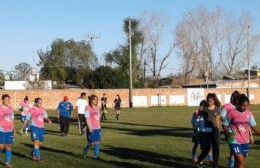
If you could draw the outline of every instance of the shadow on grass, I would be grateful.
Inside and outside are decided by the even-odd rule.
[[[55,153],[59,154],[63,154],[73,157],[77,158],[81,158],[82,156],[83,155],[76,154],[72,152],[67,152],[69,151],[55,149],[43,146],[42,145],[41,150],[42,150]],[[26,147],[28,147],[32,149],[33,147],[33,145],[28,143],[21,143]]]
[[[133,149],[128,148],[118,147],[106,146],[109,148],[101,150],[103,152],[109,155],[117,157],[121,159],[130,160],[135,160],[141,162],[150,163],[154,164],[168,167],[181,168],[192,168],[195,167],[190,164],[188,164],[192,161],[189,159],[184,158],[180,157],[173,157],[168,155],[155,153],[155,152],[146,151]],[[121,162],[122,166],[131,167],[144,167],[141,165],[135,165],[133,166],[127,164],[132,164],[133,163]]]
[[[105,129],[109,129],[122,131],[126,133],[127,134],[138,136],[171,136],[175,137],[190,138],[192,137],[192,133],[193,133],[192,129],[187,128],[177,127],[169,129],[136,129],[128,128],[116,127],[104,126],[101,128]]]
[[[103,121],[103,123],[114,123],[119,125],[123,125],[138,126],[151,127],[166,128],[176,128],[174,127],[169,126],[157,125],[143,124],[132,123],[124,122],[119,122],[119,123],[112,121]]]

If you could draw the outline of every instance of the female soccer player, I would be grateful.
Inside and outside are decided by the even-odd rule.
[[[106,94],[103,94],[103,97],[101,99],[101,109],[102,113],[101,120],[104,121],[102,120],[107,120],[107,116],[106,118],[107,112],[107,105],[106,107],[107,103],[107,99]]]
[[[44,120],[45,120],[50,124],[52,123],[48,116],[47,112],[43,109],[42,104],[42,99],[38,97],[34,101],[34,107],[32,107],[29,111],[28,115],[26,116],[26,120],[22,126],[20,132],[22,132],[24,128],[29,121],[31,121],[30,132],[31,130],[31,139],[33,142],[34,148],[31,153],[33,161],[42,162],[42,160],[40,154],[40,148],[42,145],[44,138],[45,131],[44,126]]]
[[[221,113],[222,121],[224,121],[226,117],[232,110],[236,109],[237,104],[239,96],[241,95],[238,91],[234,91],[231,95],[230,99],[230,103],[225,104],[222,109]],[[229,164],[229,168],[233,168],[237,167],[235,165],[235,159],[231,151],[230,150]],[[252,144],[254,143],[254,139],[251,129],[249,131],[250,143]],[[226,140],[228,136],[228,135],[229,134],[225,134]],[[223,130],[225,129],[225,125],[223,125]]]
[[[6,168],[8,168],[12,167],[10,163],[11,163],[12,154],[11,149],[11,145],[13,144],[14,140],[14,113],[12,108],[10,105],[10,97],[8,94],[4,94],[3,96],[2,94],[2,104],[0,107],[0,152],[6,151],[5,152],[6,161],[5,162]]]
[[[24,123],[27,115],[28,115],[29,109],[32,107],[29,101],[29,100],[28,96],[26,96],[23,101],[23,102],[20,103],[21,120],[22,123]],[[23,131],[24,134],[28,135],[29,125],[29,124],[28,122]]]
[[[260,131],[256,129],[256,122],[252,112],[249,111],[250,106],[250,102],[248,98],[245,94],[243,94],[239,96],[237,104],[237,108],[230,111],[227,115],[224,120],[224,130],[227,135],[228,135],[228,139],[230,150],[234,156],[237,164],[238,168],[245,168],[245,164],[246,158],[248,154],[249,148],[249,142],[250,142],[249,138],[249,133],[250,127],[259,137],[260,135]]]
[[[192,141],[194,144],[192,150],[192,159],[193,163],[197,163],[197,158],[196,154],[197,148],[199,144],[200,140],[198,135],[200,132],[196,129],[200,127],[201,119],[202,119],[200,115],[201,115],[202,112],[205,107],[208,107],[208,105],[207,101],[203,100],[200,102],[199,109],[193,113],[191,122],[193,127],[194,133],[193,131]],[[209,153],[208,158],[208,160],[212,162],[212,158],[211,153]]]
[[[91,146],[94,146],[94,159],[100,159],[99,156],[99,147],[101,139],[101,132],[100,115],[100,111],[98,107],[98,97],[95,95],[91,95],[89,98],[89,104],[87,108],[85,113],[86,121],[88,128],[87,136],[88,142],[85,148],[84,149],[84,154],[83,152],[84,157],[86,157]]]
[[[116,117],[116,121],[119,122],[119,116],[121,112],[121,99],[119,95],[117,95],[115,100],[114,101],[115,106],[114,109],[115,107]]]
[[[207,96],[206,100],[207,100],[209,106],[208,107],[204,109],[202,114],[204,119],[205,119],[205,127],[209,129],[207,129],[207,133],[204,133],[200,140],[200,143],[202,152],[198,159],[198,165],[200,168],[203,159],[208,155],[211,149],[212,149],[213,159],[212,168],[216,168],[218,164],[219,159],[220,143],[220,127],[221,117],[220,106],[221,104],[217,97],[215,93],[209,93]]]

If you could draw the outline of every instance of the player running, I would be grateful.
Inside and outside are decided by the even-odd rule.
[[[44,123],[45,119],[50,125],[52,123],[50,119],[49,120],[48,115],[44,108],[42,106],[42,99],[38,97],[34,101],[34,106],[30,109],[25,121],[21,128],[20,133],[21,133],[28,122],[31,121],[30,132],[31,130],[31,139],[33,142],[34,147],[31,153],[33,162],[34,161],[41,162],[43,162],[41,158],[40,151],[40,147],[41,147],[44,140],[45,129],[44,128]]]
[[[230,151],[234,155],[236,162],[238,168],[245,168],[245,163],[247,155],[248,157],[249,147],[250,138],[249,136],[250,126],[254,132],[259,136],[260,136],[260,131],[256,129],[256,122],[252,112],[248,111],[250,110],[250,102],[248,98],[245,94],[243,94],[239,96],[237,103],[237,108],[235,109],[230,110],[230,111],[225,118],[223,123],[224,127],[224,131],[227,136],[228,134],[228,139]]]
[[[119,118],[121,111],[121,103],[122,105],[121,99],[119,95],[117,95],[115,100],[114,101],[115,106],[114,107],[116,114],[116,121],[119,122]]]
[[[0,107],[0,152],[5,152],[5,164],[6,168],[11,168],[11,162],[12,156],[11,147],[14,141],[14,114],[13,109],[10,105],[10,97],[8,94],[4,94],[3,96],[2,94],[2,104]]]
[[[21,122],[24,123],[27,115],[28,115],[29,110],[32,106],[29,101],[29,99],[27,95],[22,102],[20,104],[20,109],[19,109],[21,113]],[[29,129],[30,123],[28,122],[23,131],[24,134],[28,135],[28,131]]]
[[[83,156],[86,157],[87,157],[89,149],[92,147],[90,146],[94,146],[94,159],[100,159],[99,156],[99,149],[101,138],[101,131],[100,116],[100,112],[98,106],[98,97],[95,95],[91,95],[89,98],[89,104],[87,108],[85,113],[86,121],[88,127],[87,138],[88,142],[84,150]]]

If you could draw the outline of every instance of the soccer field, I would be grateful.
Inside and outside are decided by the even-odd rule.
[[[123,109],[120,118],[120,123],[115,123],[115,114],[110,110],[108,116],[108,121],[102,123],[101,161],[92,160],[93,151],[90,151],[90,158],[82,159],[82,151],[86,144],[86,140],[85,136],[80,136],[78,132],[78,127],[75,122],[70,129],[70,135],[67,137],[61,137],[59,131],[59,125],[55,122],[51,125],[46,125],[46,134],[43,148],[41,148],[41,156],[45,163],[36,163],[30,160],[30,152],[32,148],[32,143],[29,136],[21,136],[17,135],[13,147],[13,159],[12,161],[13,167],[20,168],[83,168],[87,167],[91,168],[98,167],[103,168],[110,167],[131,167],[135,168],[146,167],[166,167],[189,168],[194,167],[191,163],[191,150],[192,146],[191,139],[192,131],[190,122],[192,113],[196,108],[180,107],[153,107],[155,108],[132,109]],[[257,168],[260,164],[260,138],[255,137],[256,141],[255,145],[251,145],[249,157],[247,160],[247,168]],[[220,163],[221,167],[227,167],[228,146],[222,141],[221,146]],[[254,112],[257,121],[260,123],[260,106],[253,106]],[[48,111],[49,115],[54,119],[55,113]],[[16,120],[16,128],[20,127],[20,121]],[[2,164],[5,156],[1,153]]]

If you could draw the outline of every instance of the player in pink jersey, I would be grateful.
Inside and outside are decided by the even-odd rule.
[[[223,122],[229,112],[234,109],[236,108],[238,98],[240,94],[238,91],[234,91],[231,95],[230,99],[230,103],[225,104],[222,109],[221,114],[222,120]],[[234,168],[235,166],[235,159],[231,152],[230,151],[229,162],[229,168]],[[226,140],[228,136],[228,135],[225,134]],[[222,126],[223,128],[224,130],[224,125]]]
[[[225,118],[223,123],[224,127],[224,131],[227,136],[228,134],[228,139],[230,150],[235,157],[236,163],[238,168],[244,168],[245,166],[245,161],[249,151],[249,147],[250,137],[249,133],[250,131],[250,126],[254,132],[259,136],[260,136],[260,132],[256,128],[256,123],[255,119],[253,115],[249,110],[250,105],[249,100],[246,95],[243,94],[239,96],[237,103],[237,108],[235,109],[230,110]]]
[[[22,102],[20,104],[20,109],[19,109],[21,113],[21,122],[24,123],[26,119],[26,117],[28,114],[30,108],[32,107],[29,101],[29,99],[27,95]],[[28,122],[23,131],[26,135],[27,135],[29,128],[30,124]]]
[[[85,114],[87,126],[88,126],[88,130],[87,135],[88,143],[86,147],[84,149],[84,154],[83,152],[84,157],[86,157],[91,146],[94,146],[94,159],[99,159],[99,148],[101,137],[101,132],[100,115],[100,111],[98,107],[98,97],[95,95],[91,95],[89,98],[89,106],[87,106]]]
[[[29,111],[28,115],[26,116],[26,120],[23,125],[20,131],[21,132],[22,132],[24,128],[29,121],[31,121],[30,132],[31,130],[31,140],[32,140],[34,144],[34,148],[31,153],[32,155],[32,160],[39,162],[42,162],[40,155],[40,148],[42,145],[44,138],[45,131],[44,127],[44,123],[45,119],[50,125],[52,123],[48,116],[47,112],[42,108],[42,99],[40,98],[36,98],[34,101],[34,107],[32,107]]]
[[[8,168],[12,167],[10,163],[11,163],[12,154],[11,149],[11,145],[13,144],[14,140],[14,115],[12,107],[10,105],[10,96],[6,94],[2,95],[2,104],[0,107],[0,152],[1,152],[5,151],[6,163],[5,161],[6,168]]]

